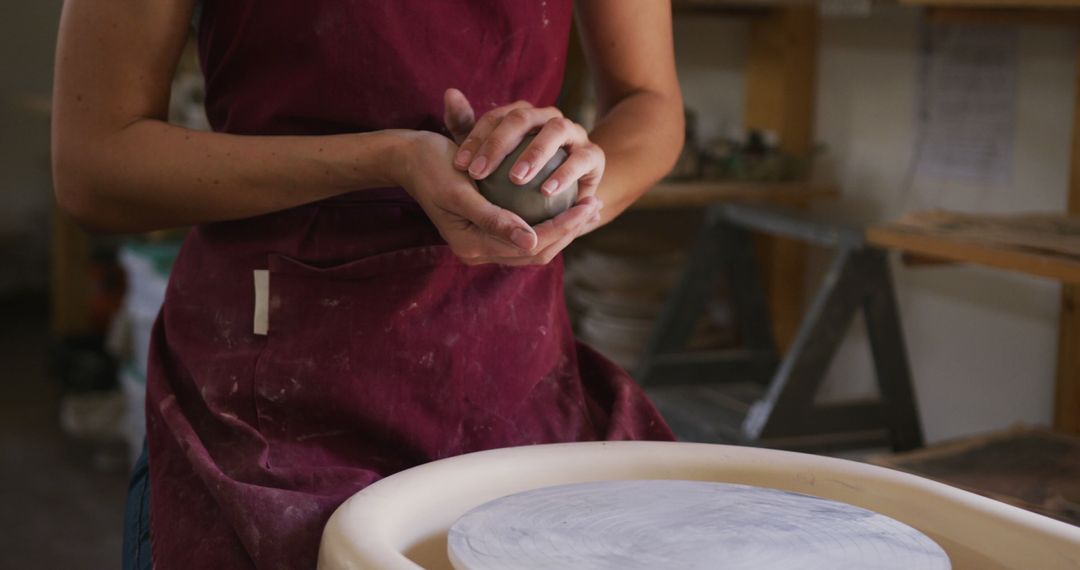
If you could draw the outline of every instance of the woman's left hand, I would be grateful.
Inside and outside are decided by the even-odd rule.
[[[527,102],[520,101],[490,110],[477,120],[468,99],[457,89],[448,89],[445,94],[445,124],[459,146],[453,162],[455,168],[467,173],[475,180],[481,180],[491,174],[518,145],[526,135],[538,130],[534,139],[510,170],[511,181],[521,185],[531,181],[537,173],[555,154],[562,147],[570,154],[564,164],[551,174],[541,186],[542,193],[550,195],[576,181],[578,185],[579,200],[595,194],[604,173],[605,157],[603,150],[589,139],[587,131],[580,125],[564,117],[558,109],[551,107],[538,108]]]

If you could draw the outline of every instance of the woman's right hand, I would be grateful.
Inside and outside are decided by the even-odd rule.
[[[594,196],[584,199],[562,215],[534,229],[517,215],[490,203],[479,193],[472,179],[465,173],[455,169],[452,162],[458,148],[454,142],[440,134],[424,131],[404,132],[404,152],[399,163],[398,183],[414,198],[429,217],[452,250],[465,263],[471,265],[494,263],[506,265],[533,265],[549,263],[560,248],[549,247],[577,232],[599,215],[600,203]]]

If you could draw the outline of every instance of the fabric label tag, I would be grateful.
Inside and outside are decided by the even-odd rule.
[[[254,277],[255,295],[253,330],[254,334],[259,335],[267,335],[269,326],[269,315],[268,311],[269,303],[269,270],[253,270]]]

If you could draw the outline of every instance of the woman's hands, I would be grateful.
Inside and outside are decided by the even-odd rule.
[[[600,202],[594,197],[586,197],[566,212],[533,228],[515,214],[490,203],[480,195],[470,177],[452,166],[458,146],[442,135],[423,131],[410,131],[402,135],[406,141],[398,181],[419,203],[457,256],[470,265],[493,263],[515,266],[547,264],[576,237],[599,220]]]
[[[437,134],[420,132],[410,135],[402,184],[422,206],[456,254],[467,264],[497,263],[516,266],[548,263],[576,238],[600,225],[602,204],[595,196],[605,164],[603,151],[589,140],[584,128],[564,118],[555,108],[536,108],[523,101],[494,109],[476,121],[471,105],[460,91],[452,88],[445,93],[445,119],[447,127],[460,146]],[[491,204],[478,193],[472,180],[488,176],[526,135],[539,128],[539,133],[511,171],[512,182],[527,183],[559,148],[566,148],[570,155],[565,163],[551,175],[541,188],[548,195],[577,180],[579,201],[566,212],[531,228],[517,215]]]
[[[495,170],[506,156],[512,152],[526,135],[538,130],[535,139],[511,168],[511,180],[519,185],[531,181],[539,170],[553,157],[559,148],[565,148],[569,154],[567,161],[542,184],[541,191],[549,195],[577,180],[579,197],[594,196],[605,169],[605,155],[600,147],[589,140],[588,134],[583,127],[566,118],[554,107],[537,108],[526,102],[520,101],[493,109],[474,122],[474,113],[465,96],[458,89],[448,89],[444,95],[446,125],[460,146],[454,158],[454,166],[477,180],[485,178]]]

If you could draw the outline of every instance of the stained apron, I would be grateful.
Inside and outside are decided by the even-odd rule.
[[[537,267],[467,266],[456,259],[420,207],[400,188],[367,190],[257,218],[196,226],[188,235],[175,266],[151,344],[147,405],[154,568],[314,569],[322,526],[339,503],[379,478],[435,459],[497,447],[568,441],[673,438],[668,428],[627,373],[573,338],[563,298],[563,260]],[[207,111],[216,130],[244,134],[322,134],[392,128],[439,129],[442,90],[453,85],[463,89],[480,111],[521,98],[547,106],[558,93],[569,27],[570,1],[508,2],[206,0],[200,23],[200,46],[208,90]]]

